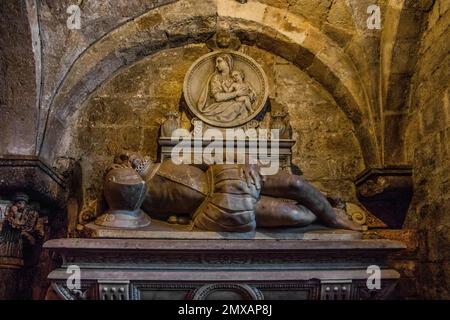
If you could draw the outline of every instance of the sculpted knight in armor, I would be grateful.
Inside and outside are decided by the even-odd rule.
[[[203,230],[213,231],[246,232],[252,231],[257,227],[279,227],[306,226],[318,220],[327,227],[355,230],[361,230],[361,226],[349,220],[344,212],[333,208],[322,193],[299,176],[281,172],[272,176],[261,176],[257,165],[212,165],[205,172],[196,166],[184,164],[178,165],[169,160],[158,163],[152,163],[148,157],[142,158],[135,154],[124,154],[119,159],[120,165],[125,169],[133,168],[141,177],[147,188],[146,194],[141,207],[149,216],[157,219],[166,220],[172,215],[187,216],[192,220],[193,227]]]
[[[192,226],[198,229],[214,231],[245,232],[251,231],[257,227],[275,227],[306,226],[318,220],[328,227],[361,230],[361,226],[349,220],[343,210],[333,208],[323,194],[300,177],[280,170],[276,175],[262,175],[257,165],[226,164],[214,164],[203,170],[194,165],[174,163],[170,159],[154,164],[147,158],[142,158],[134,154],[125,154],[118,158],[113,172],[108,173],[105,183],[105,196],[110,208],[109,212],[97,219],[96,224],[106,226],[142,227],[150,223],[143,218],[140,208],[153,218],[172,221],[173,216],[183,217],[183,221],[192,221]],[[269,88],[268,81],[263,69],[250,57],[237,50],[240,44],[229,32],[219,31],[209,44],[213,51],[199,58],[191,67],[185,77],[183,88],[184,97],[190,115],[213,128],[239,128],[256,119],[265,109]],[[274,115],[271,127],[281,132],[281,139],[291,139],[291,129],[286,119],[286,114]],[[179,125],[173,116],[167,120],[161,128],[163,137],[168,137]],[[130,210],[130,216],[125,213]]]

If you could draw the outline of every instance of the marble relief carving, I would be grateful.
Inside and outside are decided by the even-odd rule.
[[[268,82],[263,70],[253,59],[237,51],[221,50],[207,54],[196,61],[187,72],[184,83],[184,96],[190,112],[201,120],[210,125],[218,127],[234,127],[242,125],[255,118],[263,109],[268,96]]]

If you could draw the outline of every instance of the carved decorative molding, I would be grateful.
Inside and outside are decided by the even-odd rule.
[[[306,300],[318,300],[320,297],[320,281],[316,279],[312,279],[314,280],[299,281],[287,283],[282,282],[282,283],[271,282],[265,283],[260,283],[253,285],[263,292],[271,290],[281,291],[288,292],[302,292],[306,294]]]
[[[101,280],[103,281],[98,281],[98,289],[100,300],[129,300],[130,296],[130,281],[105,281]]]
[[[51,283],[51,288],[55,292],[60,299],[65,300],[88,300],[97,299],[97,295],[93,292],[96,290],[93,290],[96,286],[94,282],[81,282],[81,288],[72,290],[68,288],[65,281],[55,281]]]
[[[305,299],[312,300],[384,300],[389,298],[398,283],[394,280],[383,280],[380,289],[368,289],[365,280],[341,279],[343,280],[317,280],[299,281],[294,283],[274,282],[246,284],[242,283],[195,283],[171,282],[159,283],[120,281],[113,281],[83,282],[80,289],[69,290],[64,281],[52,281],[51,288],[61,300],[91,300],[95,299],[106,300],[142,300],[142,293],[154,293],[162,291],[175,292],[186,292],[185,300],[204,300],[211,299],[211,295],[218,292],[232,292],[238,295],[244,300],[264,300],[264,291],[269,295],[273,292],[288,291],[295,295],[301,293],[306,294]]]
[[[390,279],[383,280],[380,289],[368,289],[365,280],[339,279],[325,280],[305,280],[288,283],[284,282],[259,282],[250,284],[242,283],[225,283],[169,282],[158,283],[137,281],[133,282],[128,281],[107,280],[82,282],[80,289],[69,290],[64,281],[53,281],[51,287],[60,299],[67,300],[142,300],[142,293],[154,294],[161,291],[186,293],[184,299],[189,300],[204,300],[211,299],[214,293],[223,292],[231,292],[236,294],[244,300],[265,300],[264,291],[268,296],[280,291],[293,293],[293,297],[299,294],[310,300],[384,300],[389,298],[398,281]]]
[[[256,282],[251,284],[239,283],[214,283],[182,282],[168,282],[160,283],[136,281],[130,284],[130,300],[141,300],[146,293],[165,292],[180,292],[182,296],[186,291],[184,298],[188,300],[201,300],[207,298],[209,294],[217,290],[230,290],[235,292],[240,295],[243,299],[254,300],[264,300],[264,292],[268,293],[269,297],[271,292],[288,292],[292,295],[296,296],[300,295],[304,296],[307,300],[318,300],[320,297],[320,280],[304,280],[306,281],[284,282]]]
[[[200,287],[188,293],[186,297],[187,300],[207,300],[210,295],[218,291],[230,291],[235,293],[239,295],[244,300],[263,300],[264,297],[260,290],[255,287],[246,284],[224,283],[216,283],[214,284],[207,284]]]

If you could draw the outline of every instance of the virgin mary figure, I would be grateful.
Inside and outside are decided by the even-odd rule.
[[[232,89],[234,82],[232,77],[233,65],[233,59],[231,55],[226,53],[218,56],[215,61],[215,71],[211,74],[201,92],[198,102],[198,110],[204,115],[214,121],[228,123],[236,120],[245,118],[249,116],[249,110],[246,108],[245,99],[240,98],[248,96],[249,101],[254,101],[256,97],[252,89],[250,93],[244,88],[240,88]]]

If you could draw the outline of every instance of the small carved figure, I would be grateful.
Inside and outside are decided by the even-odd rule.
[[[234,121],[248,116],[248,112],[246,110],[246,98],[250,99],[247,88],[240,88],[236,90],[230,90],[230,88],[234,82],[232,77],[233,67],[233,59],[231,55],[224,53],[216,58],[216,66],[215,71],[209,78],[204,88],[203,89],[198,102],[198,110],[204,115],[214,119],[216,121],[223,122],[225,123]],[[253,100],[255,97],[253,94]]]
[[[221,49],[228,49],[231,43],[231,34],[225,30],[221,29],[216,34],[216,42],[217,46]]]
[[[372,197],[376,195],[381,193],[389,187],[389,184],[385,178],[381,176],[378,177],[373,179],[368,180],[358,188],[358,191],[362,197]]]
[[[245,82],[245,73],[241,70],[234,70],[231,74],[234,81],[228,88],[224,82],[223,89],[227,92],[235,92],[239,91],[245,93],[245,95],[239,96],[235,98],[235,101],[243,102],[249,115],[253,112],[252,108],[252,104],[255,99],[256,95],[255,91],[251,87],[250,83]]]
[[[238,50],[241,45],[240,39],[229,31],[227,27],[223,27],[218,30],[214,36],[209,39],[206,43],[208,47],[212,50],[224,50],[222,49]]]
[[[4,218],[3,224],[0,233],[0,256],[10,256],[18,258],[22,258],[22,251],[23,239],[25,239],[31,244],[35,244],[36,240],[44,237],[45,231],[45,226],[48,222],[47,217],[40,218],[36,206],[38,205],[29,205],[29,196],[20,192],[14,195],[13,204],[7,208]]]

